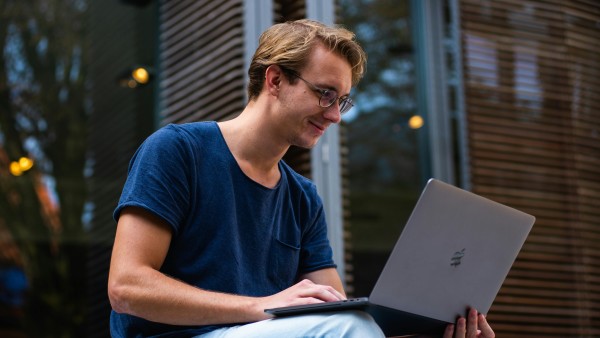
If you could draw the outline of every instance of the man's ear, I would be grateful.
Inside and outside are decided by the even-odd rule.
[[[269,94],[276,96],[280,95],[279,94],[279,90],[281,83],[283,80],[283,72],[281,68],[277,65],[270,65],[265,72],[265,88]]]

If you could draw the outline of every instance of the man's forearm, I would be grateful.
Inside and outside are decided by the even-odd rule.
[[[265,308],[271,308],[341,300],[346,297],[330,285],[317,284],[309,279],[305,279],[290,287],[276,294],[264,297],[250,297],[227,294],[199,289],[169,277],[151,268],[144,268],[121,277],[109,276],[109,295],[113,309],[117,312],[126,313],[152,321],[176,325],[203,325],[253,322],[271,317],[263,312]]]
[[[129,314],[156,322],[175,325],[202,325],[246,322],[250,322],[268,318],[260,306],[260,298],[246,297],[203,290],[174,279],[150,268],[145,268],[146,271],[119,277],[114,277],[109,280],[109,297],[113,308],[116,312]]]

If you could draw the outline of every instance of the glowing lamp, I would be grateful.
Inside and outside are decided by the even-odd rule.
[[[31,159],[26,157],[22,157],[17,161],[12,161],[10,164],[9,169],[10,173],[14,176],[20,176],[24,173],[29,170],[33,167],[34,161]]]
[[[418,129],[422,127],[424,123],[424,121],[422,117],[418,115],[414,115],[409,119],[408,124],[411,129]]]

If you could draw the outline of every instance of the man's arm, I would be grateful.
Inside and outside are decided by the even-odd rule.
[[[118,223],[111,261],[108,285],[109,299],[114,310],[119,313],[128,313],[148,320],[175,325],[201,325],[244,322],[250,322],[270,318],[262,311],[266,308],[337,300],[343,297],[333,287],[314,283],[309,280],[305,280],[277,294],[267,297],[254,298],[215,292],[200,289],[165,275],[159,271],[167,254],[172,236],[171,229],[165,221],[140,208],[128,207],[122,211]]]

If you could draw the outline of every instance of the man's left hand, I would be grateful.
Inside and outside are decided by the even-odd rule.
[[[451,324],[447,326],[443,337],[446,338],[494,338],[495,334],[483,314],[478,314],[477,310],[470,308],[467,319],[460,317],[455,324]]]

